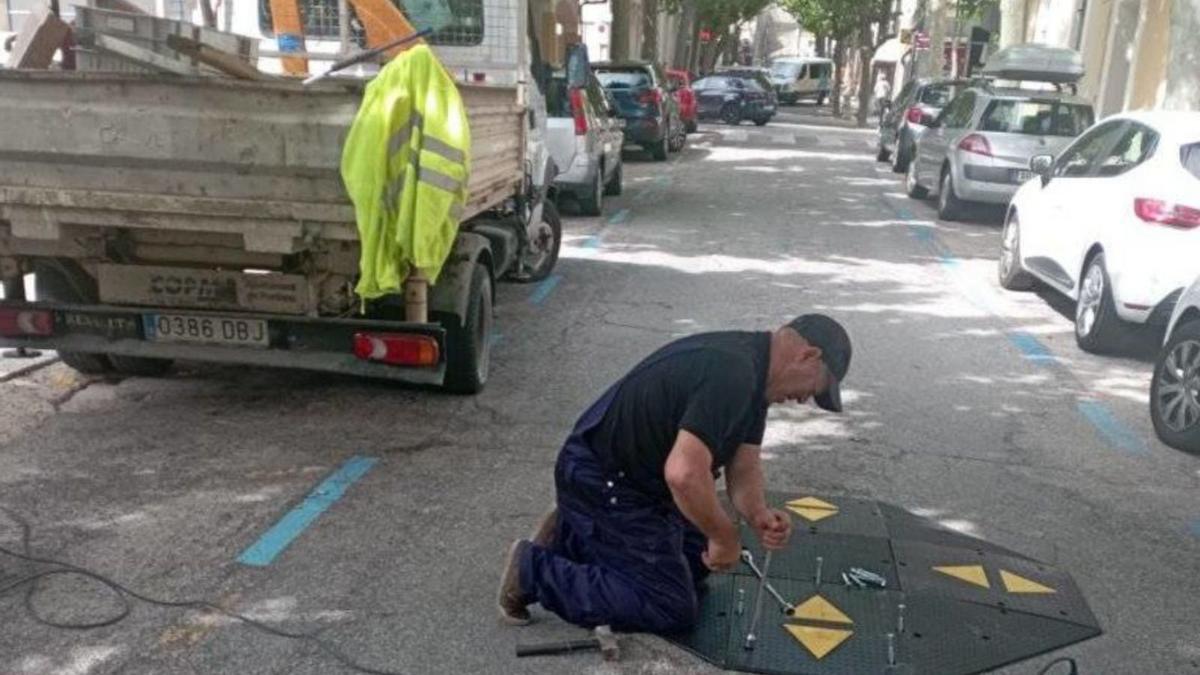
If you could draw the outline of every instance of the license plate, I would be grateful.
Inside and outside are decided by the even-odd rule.
[[[143,321],[146,339],[149,341],[263,347],[269,346],[267,321],[259,319],[203,316],[180,314],[143,314]]]
[[[1032,178],[1032,172],[1027,170],[1013,170],[1012,177],[1013,181],[1018,184],[1022,184],[1028,181]]]

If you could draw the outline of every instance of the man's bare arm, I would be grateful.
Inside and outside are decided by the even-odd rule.
[[[761,463],[761,446],[742,443],[726,470],[726,482],[731,500],[737,512],[749,521],[767,508],[764,492],[764,481]]]
[[[737,529],[722,507],[717,496],[715,479],[712,474],[712,454],[700,438],[685,430],[680,430],[664,467],[664,477],[676,505],[685,517],[709,539],[709,546],[705,562],[715,569],[725,569],[736,563],[740,550],[740,537]]]

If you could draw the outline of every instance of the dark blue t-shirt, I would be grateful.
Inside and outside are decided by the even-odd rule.
[[[625,472],[632,485],[648,495],[671,498],[664,477],[664,465],[681,428],[701,438],[712,454],[714,471],[729,464],[741,444],[762,444],[767,408],[765,389],[770,347],[770,333],[733,331],[697,334],[671,343],[648,357],[623,380],[606,414],[588,437],[589,444],[612,459],[617,469]]]

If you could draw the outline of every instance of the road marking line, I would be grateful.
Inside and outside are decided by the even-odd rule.
[[[623,208],[612,214],[607,220],[608,225],[617,225],[626,222],[630,216],[630,210],[627,208]]]
[[[548,277],[537,285],[534,291],[529,298],[529,302],[535,305],[540,305],[546,300],[561,281],[561,277],[558,274]]]
[[[1200,537],[1200,520],[1197,520],[1191,523],[1190,530],[1191,534],[1197,537]]]
[[[1097,400],[1080,400],[1077,404],[1078,409],[1107,441],[1114,447],[1129,455],[1141,455],[1148,454],[1149,449],[1144,440],[1136,435],[1132,430],[1118,419],[1107,406]]]
[[[336,471],[323,481],[294,508],[237,557],[237,561],[248,566],[267,566],[325,511],[342,497],[348,488],[360,479],[377,463],[378,459],[373,457],[355,456],[348,460]]]
[[[1056,359],[1050,350],[1039,340],[1034,335],[1021,331],[1009,331],[1005,333],[1009,339],[1024,355],[1027,359],[1038,361],[1055,361]]]

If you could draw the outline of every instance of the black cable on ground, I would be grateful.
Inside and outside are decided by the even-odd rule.
[[[282,630],[204,600],[171,601],[152,598],[131,589],[103,575],[67,562],[32,555],[31,540],[31,529],[24,519],[6,507],[0,506],[0,510],[21,528],[21,552],[0,546],[0,554],[30,563],[53,566],[53,569],[32,573],[0,587],[0,596],[22,587],[27,587],[24,602],[26,610],[35,622],[56,629],[87,630],[114,625],[128,617],[132,610],[131,598],[160,607],[211,611],[240,622],[274,636],[311,643],[343,665],[355,671],[372,675],[403,675],[399,672],[372,668],[362,665],[328,642],[310,633],[299,633]],[[83,577],[97,582],[121,601],[121,608],[115,615],[94,622],[68,623],[52,621],[39,614],[34,603],[41,580],[49,577],[66,575]]]
[[[1065,675],[1078,675],[1079,671],[1075,659],[1068,657],[1061,657],[1049,663],[1041,670],[1039,671],[1038,675],[1047,675],[1054,666],[1065,663],[1070,665]]]

